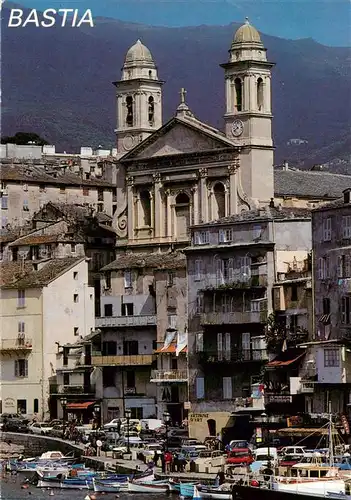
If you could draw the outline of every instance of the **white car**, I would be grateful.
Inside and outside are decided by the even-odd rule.
[[[49,433],[53,428],[53,427],[51,424],[47,423],[42,423],[38,422],[40,423],[35,423],[30,425],[29,427],[29,431],[34,434],[44,435],[48,435]]]

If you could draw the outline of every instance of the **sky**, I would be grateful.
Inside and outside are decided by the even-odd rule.
[[[244,21],[247,16],[251,23],[260,31],[266,34],[290,39],[311,38],[322,44],[334,46],[351,46],[351,0],[176,0],[17,0],[17,3],[29,8],[44,10],[48,8],[70,8],[79,9],[83,14],[86,9],[91,9],[93,16],[104,16],[132,22],[173,27],[205,24],[210,25],[221,25]]]

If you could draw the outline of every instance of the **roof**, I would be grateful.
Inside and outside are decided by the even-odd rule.
[[[167,347],[168,348],[163,348],[163,347],[156,350],[155,353],[176,353],[176,348],[177,348],[176,344],[172,344]],[[187,351],[187,347],[185,347],[179,352],[184,353],[188,352]]]
[[[81,186],[104,187],[114,188],[115,186],[111,183],[104,180],[95,178],[85,179],[74,173],[66,169],[67,170],[56,168],[48,168],[43,164],[32,165],[24,162],[21,164],[16,163],[10,164],[2,162],[0,176],[1,180],[6,181],[19,181],[27,183],[35,183],[51,185]]]
[[[125,59],[125,64],[129,64],[134,63],[132,64],[154,63],[150,50],[138,39],[134,45],[130,47],[126,54]]]
[[[249,23],[248,19],[247,19],[244,25],[241,26],[236,32],[234,36],[233,43],[251,43],[253,42],[262,44],[259,32]]]
[[[237,222],[247,222],[259,220],[270,220],[307,219],[311,219],[311,210],[306,208],[284,207],[271,207],[267,206],[261,209],[255,209],[244,211],[239,214],[232,215],[201,224],[199,226],[204,226],[218,224],[222,225]]]
[[[90,406],[96,403],[96,401],[91,401],[87,402],[71,403],[66,404],[66,409],[75,410],[81,410],[86,409]]]
[[[345,203],[344,198],[345,197],[343,197],[334,201],[328,202],[321,205],[314,209],[313,208],[313,212],[317,212],[322,211],[331,210],[339,208],[346,208],[348,207],[351,211],[351,204],[349,203]]]
[[[19,238],[8,245],[11,247],[14,246],[23,246],[32,245],[47,244],[55,242],[59,239],[59,235],[52,234],[40,235],[29,234],[29,235]]]
[[[299,197],[303,197],[313,199],[334,199],[339,198],[347,187],[351,187],[351,176],[339,174],[333,174],[328,172],[310,171],[295,170],[291,169],[285,170],[275,169],[274,174],[274,186],[275,196],[280,197],[286,196]]]
[[[297,356],[295,349],[293,352],[287,351],[286,350],[283,354],[282,352],[278,357],[271,361],[266,364],[266,367],[283,367],[288,366],[294,363],[304,356],[306,352],[301,353]]]
[[[120,254],[115,261],[112,262],[101,269],[101,271],[111,271],[116,270],[137,268],[168,269],[184,268],[186,265],[186,259],[184,255],[178,252],[142,254],[127,252],[129,253]]]
[[[24,235],[33,231],[33,229],[31,228],[17,227],[9,229],[0,229],[0,243],[8,243],[13,241]]]
[[[40,288],[47,285],[71,268],[86,259],[81,257],[77,258],[67,257],[68,258],[57,259],[53,259],[42,265],[38,270],[34,270],[31,262],[24,262],[24,268],[22,262],[2,262],[0,265],[0,272],[3,288],[14,288],[18,289],[33,288]],[[16,263],[16,267],[12,265]]]

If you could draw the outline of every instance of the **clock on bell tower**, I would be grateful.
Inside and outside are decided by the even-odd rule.
[[[221,66],[225,71],[225,94],[226,108],[224,117],[226,134],[234,143],[242,147],[240,160],[241,168],[241,179],[244,190],[248,196],[262,203],[269,203],[270,198],[274,196],[273,179],[273,155],[272,126],[271,91],[271,70],[275,63],[267,62],[266,51],[257,30],[246,20],[245,24],[236,31],[229,53],[229,61]]]

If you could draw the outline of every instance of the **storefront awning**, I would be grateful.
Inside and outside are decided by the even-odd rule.
[[[323,427],[325,428],[284,428],[277,430],[276,434],[279,436],[286,436],[290,437],[295,436],[324,435],[327,435],[329,431],[327,427]]]
[[[155,353],[176,353],[176,346],[175,344],[171,344],[166,348],[160,348],[155,351]],[[184,347],[181,352],[182,353],[186,353],[187,351],[187,347]]]
[[[295,355],[297,354],[292,354],[289,356],[279,356],[275,359],[267,363],[266,367],[272,367],[270,368],[288,366],[297,361],[303,356],[305,355],[305,351],[297,356]]]
[[[66,409],[71,410],[82,410],[86,409],[90,406],[96,403],[93,401],[91,402],[85,402],[73,403],[69,403],[66,405]]]

